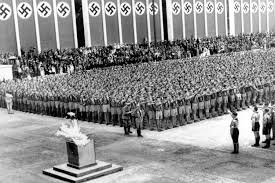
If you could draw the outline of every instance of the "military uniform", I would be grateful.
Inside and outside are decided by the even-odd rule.
[[[232,138],[234,149],[235,150],[231,153],[235,154],[239,153],[239,145],[238,141],[239,135],[239,128],[238,130],[239,122],[237,116],[238,115],[232,114],[236,116],[234,117],[233,118],[230,125],[230,133]]]

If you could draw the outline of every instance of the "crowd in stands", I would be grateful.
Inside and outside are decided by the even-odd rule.
[[[104,47],[97,47],[56,50],[48,50],[38,54],[35,48],[26,51],[22,51],[22,56],[17,59],[15,69],[16,75],[20,78],[38,76],[59,73],[65,73],[82,70],[89,70],[93,68],[103,67],[126,64],[174,59],[180,59],[203,55],[212,55],[220,53],[225,53],[242,51],[267,47],[270,47],[273,43],[273,34],[266,34],[260,33],[258,34],[231,36],[223,36],[197,39],[189,38],[191,39],[172,41],[174,42],[164,41],[150,44],[144,43],[137,45],[115,45]],[[11,62],[9,54],[2,54],[0,57],[0,64],[10,64]]]
[[[24,111],[59,116],[63,116],[67,111],[76,111],[78,117],[84,120],[110,124],[121,124],[122,112],[123,108],[126,104],[130,104],[134,108],[137,103],[144,107],[149,128],[153,128],[154,121],[161,117],[161,124],[157,125],[157,129],[173,127],[200,120],[221,114],[226,113],[228,108],[237,109],[245,108],[252,104],[267,102],[272,102],[274,105],[275,95],[275,80],[274,76],[275,70],[275,49],[268,49],[266,50],[258,50],[220,54],[213,55],[208,57],[195,57],[187,59],[174,59],[156,62],[148,62],[100,68],[95,68],[88,71],[78,71],[71,74],[50,75],[43,77],[37,77],[29,79],[7,81],[0,84],[0,97],[3,106],[3,101],[5,92],[12,93],[15,98],[16,109]],[[162,111],[161,116],[155,116],[158,111]],[[110,120],[107,116],[111,116]]]

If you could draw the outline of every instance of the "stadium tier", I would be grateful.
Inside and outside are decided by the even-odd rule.
[[[82,46],[90,47],[93,46],[103,46],[119,44],[136,44],[144,42],[154,42],[166,40],[172,41],[193,38],[197,38],[230,35],[273,32],[275,27],[274,18],[274,2],[269,0],[204,0],[105,0],[39,0],[2,0],[0,3],[0,51],[3,53],[9,52],[15,54],[21,55],[21,50],[28,51],[31,47],[35,47],[38,54],[42,51],[52,49],[75,48]]]

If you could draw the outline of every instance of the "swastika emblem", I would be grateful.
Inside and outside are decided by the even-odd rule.
[[[206,4],[206,8],[205,6],[206,12],[210,14],[211,13],[213,13],[214,7],[214,3],[210,1],[209,0]]]
[[[129,16],[131,12],[131,7],[129,3],[125,2],[121,4],[120,11],[123,16]]]
[[[271,12],[273,11],[274,7],[274,6],[273,2],[269,1],[268,6],[268,11]]]
[[[192,4],[189,2],[185,2],[184,5],[184,10],[185,14],[190,14],[192,11]]]
[[[251,11],[252,13],[256,13],[258,10],[258,6],[256,2],[252,2],[251,7]]]
[[[108,16],[112,16],[115,15],[117,7],[116,9],[116,7],[115,3],[111,2],[109,2],[105,4],[105,12]]]
[[[96,2],[91,2],[89,5],[89,13],[92,17],[96,17],[100,14],[101,10],[100,5]]]
[[[157,4],[158,3],[154,3],[154,5],[152,2],[150,3],[148,9],[149,7],[149,13],[152,15],[156,14],[155,15],[158,13],[159,8]]]
[[[235,1],[234,4],[234,11],[235,13],[239,13],[241,8],[241,6],[239,2],[237,1]]]
[[[0,20],[3,21],[8,20],[10,17],[12,13],[11,8],[8,4],[4,3],[0,3]]]
[[[25,2],[22,2],[18,4],[17,9],[18,16],[22,19],[29,19],[31,17],[32,13],[32,6],[29,4]]]
[[[198,1],[195,3],[195,9],[197,14],[199,14],[203,12],[203,10],[204,6],[202,2]]]
[[[261,2],[260,5],[260,12],[263,13],[265,12],[266,8],[266,4],[263,2]]]
[[[59,2],[57,6],[57,11],[58,15],[62,18],[66,18],[70,13],[71,10],[69,4],[65,2]]]
[[[174,15],[178,15],[180,12],[181,11],[181,7],[179,3],[177,2],[173,2],[172,5],[172,11]]]
[[[248,13],[250,8],[249,9],[249,5],[248,2],[244,2],[243,4],[242,11],[243,9],[243,13],[247,14]]]
[[[218,2],[216,5],[216,10],[218,14],[222,14],[224,11],[224,6],[222,2]]]
[[[145,11],[145,5],[141,2],[137,2],[135,5],[135,10],[136,14],[141,15],[143,15]]]
[[[39,15],[40,16],[43,18],[46,18],[50,16],[52,12],[52,10],[51,5],[47,2],[43,1],[39,3],[37,7],[39,8],[37,10]]]

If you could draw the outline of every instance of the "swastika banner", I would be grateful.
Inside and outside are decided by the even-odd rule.
[[[51,0],[44,0],[40,1],[36,0],[37,4],[37,7],[36,12],[38,16],[38,20],[40,39],[41,49],[44,50],[52,49],[56,49],[57,48],[56,33],[55,26],[55,22],[53,8],[53,1]]]
[[[133,18],[133,10],[132,0],[120,0],[120,15],[121,19],[122,35],[122,42],[125,43],[134,43],[134,35]]]
[[[252,32],[254,33],[258,33],[259,31],[259,7],[258,0],[251,0],[250,8],[252,16]]]
[[[241,34],[242,32],[242,7],[241,0],[234,0],[233,5],[234,16],[235,22],[235,35]]]
[[[108,44],[120,43],[119,32],[118,14],[118,7],[117,0],[104,0],[104,7],[106,23],[107,39]]]
[[[60,46],[60,48],[71,48],[76,46],[77,44],[77,39],[75,39],[76,33],[76,27],[74,27],[75,16],[74,15],[74,0],[56,0],[56,5],[57,17],[59,34]]]
[[[35,26],[34,10],[33,5],[33,0],[17,0],[16,3],[18,21],[19,33],[21,48],[22,50],[26,51],[30,48],[32,47],[36,47],[37,49],[37,38]]]
[[[156,38],[156,40],[159,41],[162,39],[161,23],[161,13],[162,13],[161,9],[162,3],[161,5],[160,0],[154,0],[154,2],[153,4],[153,0],[149,0],[149,4],[148,11],[150,16],[150,20],[151,36],[151,41],[155,40],[155,36]]]
[[[136,21],[136,26],[137,38],[137,42],[143,42],[145,38],[148,40],[148,29],[147,14],[147,10],[148,6],[147,5],[146,0],[137,0],[133,1],[135,2],[134,8]]]
[[[260,0],[260,4],[259,9],[260,7],[259,11],[260,9],[260,19],[261,25],[260,23],[261,32],[267,32],[267,1],[265,0]]]
[[[17,51],[17,47],[15,29],[15,25],[13,11],[13,5],[11,0],[0,0],[0,52],[5,53],[5,52],[16,53]]]
[[[217,27],[218,35],[226,35],[227,33],[227,11],[226,7],[227,9],[226,2],[227,4],[226,0],[216,0],[216,6],[217,20],[217,24],[216,22]]]
[[[207,24],[208,36],[216,36],[216,28],[215,9],[216,5],[215,7],[215,1],[213,0],[208,0],[207,2],[206,0],[205,9],[207,17]]]
[[[195,9],[196,19],[196,25],[197,33],[197,37],[204,37],[206,36],[205,27],[205,14],[204,7],[205,9],[204,1],[202,0],[196,0],[195,2],[194,11]]]
[[[250,13],[250,0],[243,0],[242,6],[243,22],[243,29],[244,27],[243,33],[251,33],[251,25],[250,16],[251,18]]]
[[[184,15],[185,19],[184,23],[185,21],[185,30],[186,38],[190,38],[191,36],[195,36],[194,33],[195,32],[194,27],[194,15],[193,0],[185,0],[184,3],[183,9],[185,14]]]
[[[274,22],[275,18],[274,4],[274,0],[269,0],[268,3],[267,8],[268,8],[269,24],[269,32],[274,32],[275,30],[275,20]]]
[[[180,0],[173,0],[171,6],[172,17],[173,29],[173,38],[171,39],[177,40],[181,40],[183,37],[183,22],[182,17],[183,19],[182,12],[182,5]]]
[[[91,43],[91,45],[95,45],[96,46],[100,45],[104,45],[104,37],[103,20],[102,22],[103,17],[104,9],[102,9],[102,4],[101,0],[88,0],[88,1],[87,8],[88,6],[87,12],[88,10],[87,15],[89,19],[89,22],[85,23],[84,21],[84,26],[90,27],[89,28],[90,31],[89,31]],[[86,39],[88,39],[87,36]],[[84,4],[84,1],[83,2]],[[83,10],[84,12],[84,9]]]

